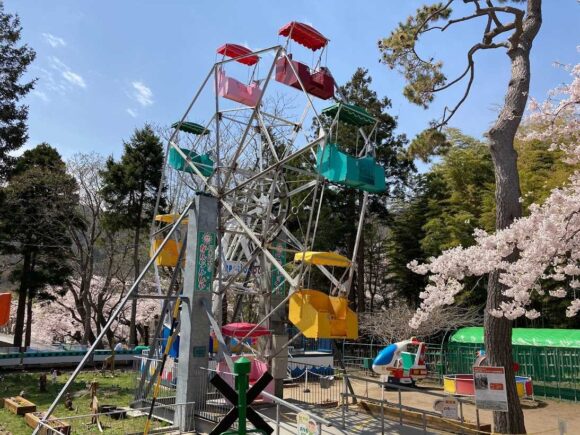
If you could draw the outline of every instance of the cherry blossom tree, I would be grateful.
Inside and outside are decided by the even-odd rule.
[[[565,313],[569,317],[577,315],[580,310],[580,296],[577,292],[580,287],[580,169],[571,174],[568,185],[554,189],[542,205],[534,204],[529,208],[529,215],[515,220],[511,225],[492,234],[477,229],[475,233],[476,244],[466,248],[460,246],[449,250],[421,265],[416,261],[409,263],[408,267],[419,274],[429,274],[429,284],[420,296],[423,301],[410,323],[416,328],[428,319],[431,313],[443,306],[453,304],[455,296],[464,288],[462,281],[467,277],[496,273],[502,286],[502,297],[495,307],[489,307],[489,313],[494,317],[512,320],[522,316],[533,319],[542,314],[530,306],[534,294],[544,295],[546,283],[560,282],[559,288],[549,291],[549,295],[555,298],[573,297]],[[522,140],[542,140],[550,143],[553,150],[559,149],[564,152],[565,161],[572,164],[580,164],[580,64],[564,67],[572,76],[572,81],[551,91],[547,100],[540,103],[532,98],[519,135]]]
[[[363,314],[359,319],[361,332],[379,342],[390,343],[408,339],[412,336],[422,339],[433,337],[445,331],[450,331],[461,327],[479,325],[483,324],[483,318],[480,314],[480,307],[464,308],[456,305],[441,307],[433,310],[425,321],[412,330],[409,329],[409,323],[415,313],[409,305],[402,303],[388,307],[382,310]]]
[[[85,325],[85,319],[79,315],[77,301],[74,293],[63,287],[49,287],[46,292],[53,296],[54,300],[36,303],[33,308],[33,321],[32,336],[36,341],[45,343],[58,342],[81,342]],[[125,283],[117,279],[112,279],[109,283],[105,277],[94,276],[90,283],[88,300],[93,304],[90,321],[92,330],[99,333],[102,327],[108,320],[128,288]],[[131,310],[131,305],[126,305],[112,326],[111,331],[107,336],[109,346],[122,339],[128,339]],[[146,299],[138,299],[136,321],[137,325],[147,325],[160,310],[160,304],[158,300]],[[154,291],[154,284],[145,282],[142,286],[142,293],[150,293]],[[107,291],[102,291],[105,286]]]

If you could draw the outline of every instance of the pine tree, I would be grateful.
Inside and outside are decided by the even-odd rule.
[[[19,15],[5,13],[3,2],[0,1],[0,130],[0,182],[5,179],[15,160],[9,153],[20,148],[28,139],[26,122],[28,117],[28,106],[18,104],[34,87],[35,79],[21,84],[21,79],[27,68],[35,58],[35,51],[25,44],[20,46],[21,30]]]
[[[542,0],[521,0],[512,3],[521,3],[522,7],[500,5],[508,0],[488,0],[484,2],[463,0],[474,8],[471,12],[463,16],[452,13],[452,1],[422,5],[414,15],[398,25],[389,36],[379,41],[382,62],[391,68],[400,70],[404,75],[406,83],[403,93],[410,102],[427,108],[434,99],[435,95],[453,86],[465,86],[464,91],[455,104],[446,105],[441,119],[433,122],[430,129],[425,132],[424,136],[448,124],[467,98],[474,83],[477,67],[476,54],[491,50],[504,52],[511,63],[511,76],[505,92],[505,99],[496,119],[486,133],[496,177],[495,191],[496,213],[496,229],[500,230],[508,227],[522,215],[521,196],[514,139],[523,116],[528,98],[531,78],[530,56],[533,44],[542,24]],[[488,313],[502,302],[504,286],[497,271],[488,276],[487,307],[484,323],[485,329],[485,345],[490,365],[505,366],[509,407],[508,413],[494,412],[494,430],[500,433],[525,433],[524,415],[518,400],[514,378],[511,337],[512,325],[508,319],[495,317]],[[460,23],[482,31],[467,51],[467,64],[463,72],[454,78],[448,79],[443,71],[443,63],[430,57],[419,57],[419,43],[426,37],[433,34],[432,30],[445,31]],[[434,141],[435,148],[440,147],[440,141]],[[508,261],[512,261],[518,256],[514,254]]]
[[[4,254],[18,255],[21,259],[17,267],[12,273],[12,278],[19,283],[19,292],[14,339],[14,346],[22,347],[25,315],[27,311],[25,346],[30,345],[32,303],[35,297],[44,297],[42,290],[46,285],[62,285],[72,272],[68,260],[70,253],[71,241],[65,229],[65,223],[74,220],[75,208],[78,204],[77,187],[75,179],[66,173],[66,167],[57,150],[46,144],[40,144],[36,148],[26,151],[16,162],[15,166],[8,179],[8,183],[4,191],[4,205],[0,211],[0,231],[6,238],[1,246]]]
[[[102,172],[103,182],[102,194],[106,204],[105,224],[112,229],[125,229],[131,231],[133,235],[133,267],[136,280],[140,272],[140,260],[142,253],[140,247],[143,240],[142,234],[150,225],[153,215],[158,191],[162,175],[164,158],[163,147],[160,139],[148,124],[141,129],[137,129],[129,141],[124,143],[124,153],[117,163],[111,156],[106,163],[106,169]],[[130,345],[137,345],[137,339],[135,319],[136,313],[136,299],[133,299],[130,326]],[[161,197],[160,207],[164,208],[165,202]]]

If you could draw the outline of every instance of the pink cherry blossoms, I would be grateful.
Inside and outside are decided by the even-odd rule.
[[[47,343],[66,341],[75,341],[75,335],[79,337],[83,330],[82,318],[80,318],[73,293],[69,290],[61,297],[61,287],[49,288],[45,289],[51,294],[56,297],[55,301],[36,302],[33,307],[33,319],[32,336],[35,341]],[[109,291],[103,291],[104,281],[102,277],[95,276],[91,282],[90,293],[90,301],[96,305],[91,316],[91,328],[95,334],[101,329],[97,325],[97,309],[102,313],[102,321],[106,322],[117,305],[125,294],[126,288],[123,284],[116,280],[108,284]],[[160,313],[160,301],[151,299],[138,299],[136,320],[138,324],[146,325],[155,315]],[[113,323],[112,330],[117,339],[129,337],[129,323],[131,304],[126,304],[118,319]],[[153,292],[153,285],[144,281],[141,286],[141,293]]]
[[[543,295],[542,284],[547,281],[561,283],[560,287],[549,292],[550,296],[558,298],[572,296],[572,301],[565,312],[569,318],[580,312],[580,295],[575,294],[580,287],[580,171],[576,171],[570,178],[568,186],[553,190],[543,205],[530,205],[529,216],[518,219],[508,228],[489,234],[482,230],[476,230],[475,235],[476,244],[468,248],[458,247],[450,249],[425,264],[414,261],[408,264],[409,268],[418,274],[430,274],[429,283],[420,296],[423,301],[410,323],[415,329],[438,307],[452,304],[456,295],[464,288],[462,281],[469,276],[481,276],[494,271],[499,271],[499,280],[506,287],[503,291],[506,300],[489,312],[493,316],[513,319],[523,316],[533,319],[540,316],[539,312],[529,307],[533,293]],[[566,68],[572,74],[572,82],[552,91],[548,100],[541,104],[531,100],[528,116],[522,126],[520,136],[523,140],[536,139],[549,142],[553,149],[561,149],[565,154],[566,162],[580,163],[580,124],[579,120],[580,84],[580,65]],[[515,252],[519,255],[512,263],[506,259]]]

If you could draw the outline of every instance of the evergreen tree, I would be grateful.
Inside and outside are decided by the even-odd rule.
[[[143,240],[142,234],[150,225],[153,215],[158,191],[162,175],[164,156],[162,142],[149,125],[145,125],[142,129],[136,129],[130,140],[124,143],[124,153],[118,163],[111,157],[107,160],[105,169],[102,173],[103,181],[102,194],[106,204],[105,224],[112,229],[127,229],[133,233],[133,263],[135,280],[140,272],[140,260],[142,253],[140,247]],[[133,299],[132,306],[130,332],[130,345],[136,345],[137,341],[135,320],[136,312],[136,299]],[[160,206],[164,208],[165,202],[163,197]]]
[[[417,274],[408,269],[407,264],[415,259],[426,259],[422,244],[425,234],[425,226],[433,212],[432,207],[440,202],[446,196],[446,186],[440,178],[431,174],[417,175],[412,191],[411,197],[404,201],[400,200],[392,209],[388,235],[387,248],[388,263],[387,270],[388,281],[398,296],[404,298],[412,306],[416,306],[419,301],[419,294],[426,285],[425,277]]]
[[[28,140],[26,123],[28,116],[28,106],[19,104],[20,100],[28,94],[34,87],[35,79],[21,84],[21,79],[27,68],[34,59],[36,54],[27,44],[19,45],[22,30],[18,15],[5,13],[3,2],[0,0],[0,131],[0,182],[4,180],[15,159],[9,155],[10,152],[18,149]]]
[[[60,285],[69,277],[71,270],[69,263],[71,241],[65,229],[65,223],[74,220],[75,208],[78,204],[77,185],[73,177],[67,174],[65,165],[57,151],[47,144],[40,144],[35,148],[24,153],[17,161],[4,190],[4,205],[0,211],[0,232],[6,236],[5,242],[1,245],[3,253],[17,255],[22,259],[12,274],[13,279],[19,282],[19,295],[15,329],[14,346],[30,345],[32,304],[34,297],[44,297],[42,290],[47,284]],[[23,344],[25,313],[27,318],[26,336]]]

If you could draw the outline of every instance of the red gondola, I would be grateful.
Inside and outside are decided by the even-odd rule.
[[[310,49],[315,51],[326,46],[329,40],[320,33],[317,30],[306,24],[293,21],[282,27],[279,31],[279,35],[288,37]]]
[[[217,71],[218,77],[218,87],[217,91],[219,96],[250,106],[256,106],[262,94],[258,81],[251,80],[248,85],[245,84],[232,77],[227,76],[223,67],[219,66]],[[235,44],[227,44],[220,46],[216,51],[226,57],[234,58],[235,61],[249,66],[256,65],[260,58],[256,55],[251,55],[252,51],[245,47]]]
[[[307,92],[322,99],[330,99],[334,94],[334,80],[329,70],[325,67],[321,67],[311,70],[306,64],[293,60],[291,53],[287,56],[281,57],[276,63],[276,80],[293,87],[302,90],[300,83],[301,82]],[[326,47],[329,40],[315,29],[305,24],[297,22],[291,22],[283,26],[279,31],[279,35],[284,36],[308,48],[313,51]],[[322,51],[317,64],[318,66],[322,57]],[[290,64],[293,66],[294,72]]]

